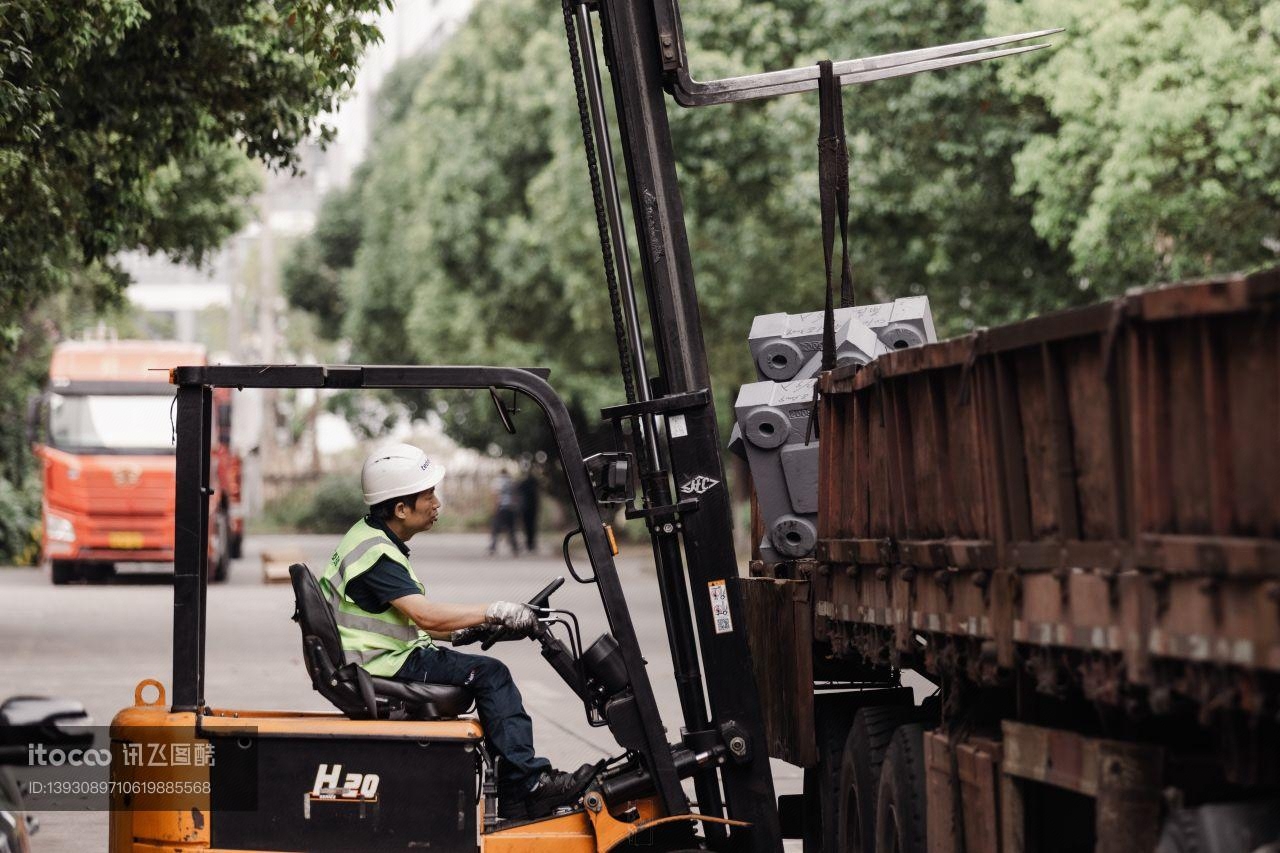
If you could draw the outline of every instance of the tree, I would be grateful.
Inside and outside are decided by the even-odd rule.
[[[7,366],[0,388],[0,515],[0,562],[22,552],[28,539],[14,520],[35,518],[39,499],[25,446],[23,407],[45,372],[53,341],[94,313],[117,307],[128,279],[110,260],[118,252],[134,249],[165,253],[177,260],[198,262],[243,225],[245,200],[258,187],[253,159],[273,168],[293,168],[299,141],[332,136],[318,117],[333,108],[354,79],[358,57],[378,33],[366,20],[385,0],[12,0],[0,5],[0,203],[0,362]]]
[[[316,121],[350,84],[362,49],[378,35],[364,17],[382,6],[381,0],[228,2],[224,0],[14,0],[0,9],[0,54],[8,58],[0,85],[0,246],[0,321],[11,339],[21,327],[20,318],[41,296],[66,287],[88,272],[100,302],[118,296],[125,280],[109,268],[112,254],[134,248],[164,252],[182,260],[198,260],[242,224],[236,206],[253,187],[231,145],[275,168],[295,165],[295,145],[316,133],[325,140],[331,132]]]
[[[1019,69],[1005,68],[1001,81],[1023,103],[1051,117],[1016,156],[1017,190],[1033,201],[1035,230],[1051,244],[1069,251],[1081,286],[1110,295],[1131,286],[1275,263],[1280,232],[1280,3],[1249,0],[1207,3],[1184,0],[990,0],[994,20],[1016,28],[1035,20],[1068,27],[1058,46]]]
[[[359,247],[352,267],[339,275],[345,328],[356,361],[548,364],[557,387],[590,424],[593,412],[622,396],[559,8],[536,0],[513,0],[481,6],[420,78],[410,103],[379,134],[360,184]],[[1065,254],[1050,249],[1030,228],[1030,202],[1013,196],[1011,156],[1037,125],[1011,107],[991,69],[977,68],[871,86],[846,95],[853,157],[855,262],[863,301],[928,291],[943,326],[950,329],[1058,305],[1076,292],[1047,289],[1044,282],[1064,280]],[[736,386],[753,375],[745,340],[753,314],[817,308],[823,301],[816,160],[817,99],[813,95],[702,110],[672,109],[673,131],[705,328],[721,412],[727,415]],[[694,67],[700,77],[725,76],[972,37],[984,30],[984,6],[975,0],[952,0],[926,8],[882,0],[855,5],[807,0],[705,0],[685,21]],[[446,418],[454,432],[484,446],[493,434],[474,426],[492,421],[474,408],[451,405]]]

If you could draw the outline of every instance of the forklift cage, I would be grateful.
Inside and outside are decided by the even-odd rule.
[[[643,746],[639,746],[667,814],[680,814],[688,810],[634,627],[572,421],[563,402],[547,381],[549,369],[479,366],[356,366],[239,365],[235,366],[182,366],[171,371],[171,384],[176,385],[176,472],[172,712],[198,712],[204,708],[207,593],[209,574],[207,548],[212,414],[213,388],[268,388],[466,390],[504,389],[524,393],[541,408],[551,426],[577,518],[594,572],[609,627],[620,647],[642,728]]]

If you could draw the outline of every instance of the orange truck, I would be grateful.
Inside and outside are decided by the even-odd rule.
[[[174,551],[175,464],[171,415],[173,396],[168,370],[177,365],[206,365],[207,353],[201,345],[166,341],[67,341],[54,348],[47,386],[31,407],[30,425],[33,448],[43,467],[43,554],[54,584],[103,580],[114,574],[117,563],[172,563]],[[244,521],[240,510],[240,460],[231,446],[231,398],[228,390],[214,401],[215,445],[211,454],[211,479],[218,492],[210,502],[209,566],[213,580],[225,580],[231,558],[239,556]]]

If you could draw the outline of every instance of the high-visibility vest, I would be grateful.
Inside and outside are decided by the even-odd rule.
[[[361,519],[345,534],[319,583],[335,616],[344,652],[374,676],[391,677],[398,672],[414,649],[434,645],[429,635],[393,606],[381,613],[373,613],[362,608],[346,594],[347,585],[385,557],[403,566],[419,590],[425,595],[425,588],[414,572],[407,558],[385,532]]]

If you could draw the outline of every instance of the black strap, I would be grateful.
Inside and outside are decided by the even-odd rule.
[[[831,60],[819,62],[820,129],[818,142],[820,198],[826,281],[826,296],[823,337],[822,369],[826,371],[835,368],[833,254],[837,219],[841,241],[841,261],[840,278],[841,308],[855,305],[854,285],[848,243],[849,181],[849,162],[845,133],[842,102],[842,91],[839,79],[834,75]]]
[[[848,243],[848,216],[849,200],[848,155],[844,125],[841,87],[829,59],[819,62],[820,129],[818,141],[820,205],[826,281],[821,366],[822,371],[829,371],[836,366],[833,265],[834,241],[838,216],[841,245],[841,307],[851,307],[856,303]],[[814,396],[805,438],[806,445],[819,433],[819,389],[815,382]]]

